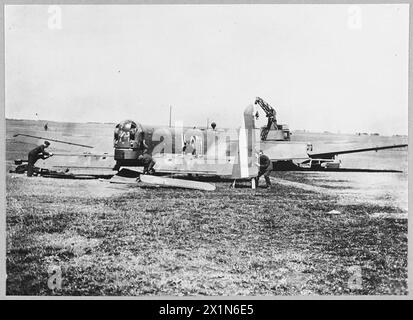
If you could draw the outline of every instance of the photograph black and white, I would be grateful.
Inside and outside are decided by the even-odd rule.
[[[409,4],[120,4],[62,5],[5,5],[4,10],[5,103],[6,239],[6,296],[251,297],[408,296],[408,122]]]

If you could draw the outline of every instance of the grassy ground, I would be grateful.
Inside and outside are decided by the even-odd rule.
[[[217,183],[217,191],[211,192],[149,187],[127,187],[96,180],[57,180],[45,178],[31,178],[7,174],[7,295],[240,295],[351,294],[407,294],[407,219],[377,219],[370,215],[376,212],[401,212],[397,207],[369,204],[345,205],[333,194],[327,194],[276,184],[272,190],[243,188],[229,189],[229,183]],[[49,285],[52,266],[60,268],[62,275],[61,289],[50,290]],[[339,215],[327,214],[332,209],[341,211]],[[361,283],[357,279],[357,273],[361,271]]]

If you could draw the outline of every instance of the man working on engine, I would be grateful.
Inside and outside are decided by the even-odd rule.
[[[256,184],[258,188],[259,180],[259,179],[263,174],[266,182],[266,188],[268,188],[271,186],[271,182],[269,177],[272,169],[272,164],[268,156],[264,155],[262,150],[260,150],[259,155],[259,166],[260,166],[258,175],[256,179]]]
[[[29,152],[28,157],[27,176],[29,177],[33,176],[34,168],[34,164],[40,159],[46,159],[51,156],[54,155],[44,150],[50,146],[50,142],[45,140],[44,144],[41,145],[35,148]]]

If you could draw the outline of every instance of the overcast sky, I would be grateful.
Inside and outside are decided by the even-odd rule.
[[[6,118],[42,119],[83,122],[89,121],[114,122],[127,118],[146,124],[167,125],[169,120],[169,105],[173,105],[173,121],[183,121],[185,125],[205,125],[207,118],[216,121],[220,127],[237,127],[244,108],[259,96],[275,107],[280,122],[289,124],[291,129],[304,129],[316,131],[349,132],[378,132],[382,134],[407,134],[408,120],[408,4],[395,5],[362,5],[358,7],[347,5],[179,5],[169,6],[159,5],[61,6],[61,24],[56,20],[58,9],[47,6],[7,6],[5,12],[6,58]]]

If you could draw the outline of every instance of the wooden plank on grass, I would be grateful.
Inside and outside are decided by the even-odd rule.
[[[202,190],[208,191],[212,191],[216,189],[215,185],[208,183],[189,180],[178,179],[163,177],[148,175],[141,175],[140,180],[145,183],[166,186],[184,188]]]
[[[137,178],[135,177],[124,177],[116,175],[114,175],[109,181],[110,183],[125,184],[136,184],[137,182]]]

